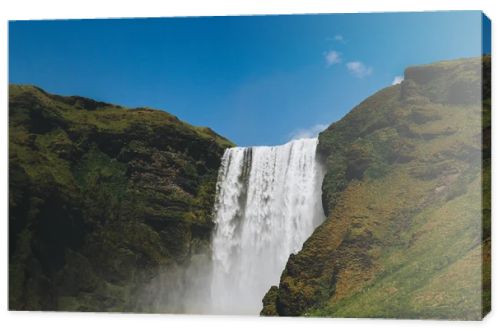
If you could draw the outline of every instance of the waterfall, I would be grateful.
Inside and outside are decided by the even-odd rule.
[[[323,177],[323,171],[316,159],[316,147],[319,140],[315,139],[294,140],[284,145],[270,147],[230,148],[225,151],[219,171],[214,212],[216,225],[212,243],[212,265],[210,313],[227,314],[258,314],[262,306],[262,298],[270,287],[279,283],[280,276],[290,255],[300,250],[304,241],[310,236],[314,228],[325,219],[321,203],[321,184]]]

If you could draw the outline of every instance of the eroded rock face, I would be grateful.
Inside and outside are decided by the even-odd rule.
[[[290,256],[278,287],[273,287],[264,298],[263,315],[311,315],[315,316],[478,319],[489,310],[489,288],[490,202],[489,198],[490,158],[490,57],[445,62],[409,68],[402,83],[385,89],[365,100],[342,119],[320,134],[318,150],[328,170],[323,183],[323,206],[328,218],[311,236],[298,254]]]
[[[186,265],[193,254],[207,252],[213,223],[211,217],[217,172],[224,149],[232,144],[209,129],[190,126],[165,112],[145,108],[129,109],[84,98],[54,96],[35,87],[10,85],[9,105],[9,308],[19,310],[141,311],[133,297],[140,287],[157,275],[159,268]]]

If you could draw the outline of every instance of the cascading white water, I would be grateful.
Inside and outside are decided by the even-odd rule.
[[[215,219],[216,227],[213,239],[213,263],[211,287],[210,313],[229,314],[258,314],[262,306],[262,298],[271,286],[279,283],[280,275],[290,254],[297,252],[316,226],[324,220],[324,216],[321,203],[321,184],[323,177],[323,171],[316,159],[316,147],[319,140],[315,138],[294,140],[284,145],[271,147],[233,148],[227,149],[224,154],[219,172],[215,208]]]

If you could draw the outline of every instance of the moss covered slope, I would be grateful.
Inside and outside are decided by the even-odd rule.
[[[490,300],[489,276],[490,260],[490,201],[489,197],[490,159],[489,135],[490,131],[490,57],[445,62],[409,68],[402,83],[385,89],[364,101],[341,120],[320,134],[318,150],[326,165],[327,173],[323,183],[323,204],[328,217],[306,242],[298,254],[290,256],[278,287],[273,287],[264,298],[263,315],[298,315],[348,317],[381,317],[479,319],[489,310]],[[482,76],[485,83],[481,92]]]
[[[213,224],[210,217],[218,168],[224,149],[232,144],[209,129],[191,126],[164,112],[146,108],[128,109],[79,97],[65,97],[49,94],[36,87],[11,85],[9,101],[9,308],[17,310],[38,310],[143,311],[136,304],[138,289],[155,276],[160,268],[181,266],[189,262],[191,255],[207,250]]]

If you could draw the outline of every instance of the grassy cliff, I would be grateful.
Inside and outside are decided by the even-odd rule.
[[[207,251],[213,224],[211,218],[217,172],[224,149],[232,144],[209,129],[191,126],[165,112],[146,108],[128,109],[79,97],[65,97],[49,94],[36,87],[11,85],[9,89],[9,308],[15,310],[148,311],[137,304],[140,287],[155,277],[161,268],[174,268],[188,264],[192,255]]]
[[[320,134],[318,152],[328,170],[323,183],[323,203],[327,219],[306,242],[299,254],[291,255],[281,277],[279,287],[272,287],[264,298],[263,315],[358,317],[479,319],[490,309],[490,109],[490,57],[445,62],[408,68],[403,82],[385,89],[366,99],[342,119]]]

